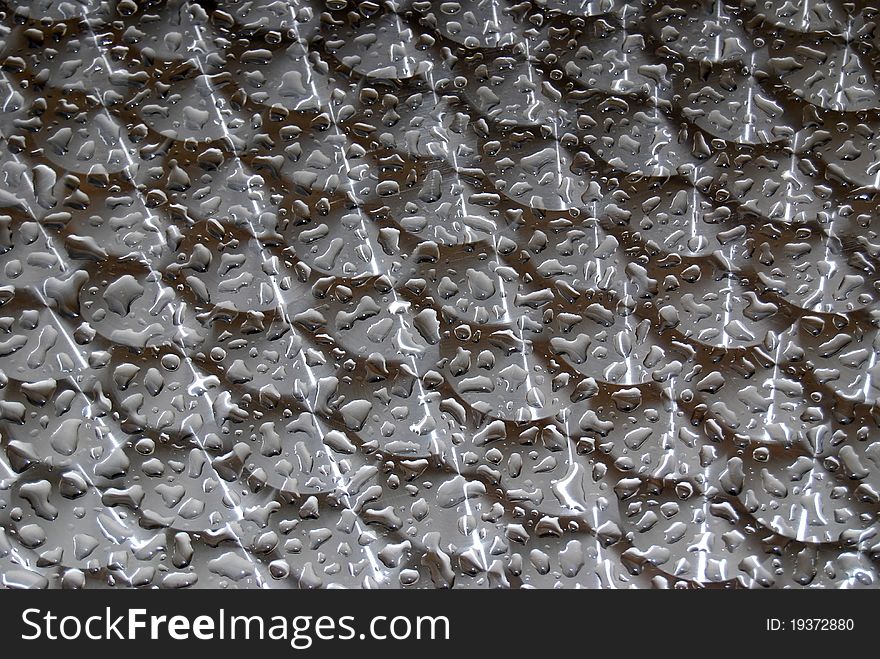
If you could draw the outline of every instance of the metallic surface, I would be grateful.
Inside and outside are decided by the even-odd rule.
[[[877,8],[863,3],[817,2],[424,1],[281,0],[194,2],[2,2],[0,29],[0,578],[7,587],[474,588],[875,587],[880,492],[877,190],[880,178]]]

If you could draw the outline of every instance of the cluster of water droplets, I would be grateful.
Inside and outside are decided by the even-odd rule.
[[[879,8],[859,2],[542,0],[402,1],[340,0],[157,1],[41,0],[0,5],[0,581],[8,587],[271,587],[458,588],[870,587],[876,585],[880,519],[880,407],[877,196],[880,188]]]

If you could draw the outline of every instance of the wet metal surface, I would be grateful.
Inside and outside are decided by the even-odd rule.
[[[879,8],[864,3],[820,2],[421,1],[273,0],[198,2],[0,2],[0,581],[10,587],[448,588],[873,587],[877,584],[880,448],[877,195],[880,184]]]

